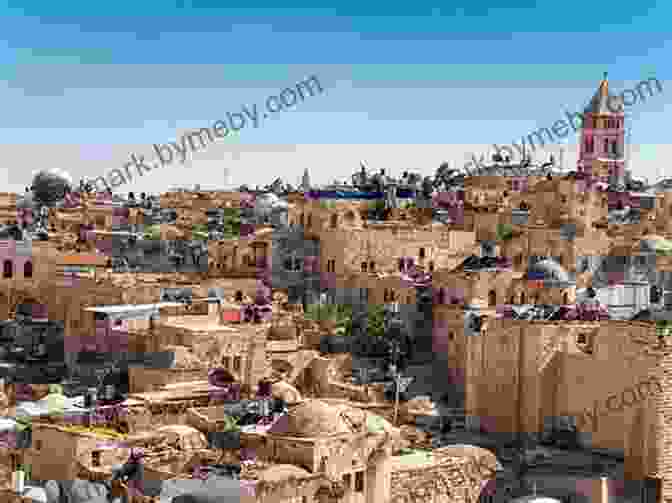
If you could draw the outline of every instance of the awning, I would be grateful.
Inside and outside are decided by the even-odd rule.
[[[181,307],[185,304],[174,302],[162,302],[154,304],[128,305],[96,306],[98,307],[85,308],[85,311],[105,314],[110,320],[121,320],[143,318],[148,318],[154,314],[158,314],[160,308],[173,307]]]

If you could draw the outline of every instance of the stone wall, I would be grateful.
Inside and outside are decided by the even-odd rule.
[[[432,466],[403,469],[393,471],[391,478],[391,503],[408,503],[416,501],[423,501],[429,503],[473,503],[477,501],[483,484],[489,479],[482,476],[473,470],[473,461],[459,458],[452,458]]]

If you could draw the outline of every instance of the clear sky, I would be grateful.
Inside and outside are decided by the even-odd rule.
[[[241,2],[184,1],[34,2],[0,1],[0,63],[2,70],[0,128],[4,166],[0,170],[0,190],[24,191],[34,170],[55,166],[69,171],[75,179],[102,175],[127,163],[131,153],[153,157],[153,144],[174,141],[186,130],[208,127],[244,105],[256,104],[311,75],[318,77],[325,91],[265,121],[219,140],[194,155],[183,165],[177,162],[133,179],[118,190],[159,192],[175,185],[224,186],[227,169],[233,184],[266,184],[278,176],[294,184],[306,167],[316,183],[349,176],[363,158],[373,170],[384,167],[394,175],[409,169],[431,174],[443,160],[463,165],[471,153],[489,153],[492,143],[506,144],[583,108],[607,70],[611,88],[619,91],[654,76],[662,82],[664,92],[631,107],[631,168],[640,177],[672,176],[669,166],[671,129],[664,118],[672,111],[670,76],[672,2],[648,0],[633,2],[517,0],[445,2],[333,2],[334,6],[295,1],[283,7],[248,0]],[[573,135],[564,158],[569,168],[575,162]]]

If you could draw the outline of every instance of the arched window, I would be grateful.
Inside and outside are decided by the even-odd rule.
[[[434,262],[432,261],[430,261],[429,266],[429,271],[432,272],[434,271]]]
[[[367,268],[368,266],[367,262],[362,262],[361,265],[361,272],[367,272]]]
[[[375,272],[375,262],[373,261],[371,261],[369,265],[369,268],[370,272]]]
[[[3,278],[8,279],[13,277],[13,264],[11,260],[5,260],[3,263]]]
[[[520,297],[520,303],[521,305],[525,305],[526,303],[526,296],[524,292],[521,292]]]
[[[509,300],[509,304],[513,305],[514,303],[515,305],[515,297],[512,295]]]
[[[398,267],[400,272],[403,272],[405,264],[405,260],[402,258],[401,257],[398,261]],[[671,206],[671,210],[672,212],[672,208]]]
[[[565,305],[569,304],[569,296],[567,292],[565,292],[562,297],[563,303],[563,305]]]
[[[26,261],[24,264],[24,278],[32,278],[33,276],[33,268],[32,261]]]
[[[491,290],[488,294],[488,302],[489,306],[495,306],[497,301],[496,292],[493,290]]]
[[[338,215],[336,214],[332,214],[330,218],[330,225],[332,229],[333,229],[337,228],[338,224]]]

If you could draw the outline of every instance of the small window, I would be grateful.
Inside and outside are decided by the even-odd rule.
[[[455,339],[455,333],[451,331],[448,336],[448,338],[451,342],[452,341]]]
[[[28,261],[24,263],[24,278],[32,278],[33,276],[33,268],[32,261]]]
[[[241,357],[237,356],[238,357],[234,357],[233,364],[233,370],[237,372],[240,371],[241,365]]]
[[[367,272],[367,266],[368,266],[367,262],[362,262],[361,265],[361,272]]]
[[[420,259],[424,259],[425,257],[425,248],[420,248],[419,251],[419,257]]]
[[[40,450],[42,449],[42,440],[35,440],[35,449],[39,451]]]
[[[351,489],[352,479],[352,478],[351,474],[345,474],[343,477],[343,484],[348,490]]]
[[[370,272],[375,272],[375,262],[373,261],[371,261],[369,265],[369,268]]]
[[[364,491],[364,471],[360,471],[355,473],[355,492],[356,492],[360,493]]]
[[[337,228],[338,224],[338,215],[334,214],[333,214],[330,219],[330,225],[332,229],[333,229]]]
[[[231,363],[231,358],[228,356],[224,356],[222,359],[222,365],[226,370],[230,369]]]
[[[11,279],[13,276],[13,264],[11,260],[5,260],[3,263],[3,278],[7,279]]]
[[[577,337],[577,343],[580,344],[586,344],[587,342],[587,338],[586,334],[578,334]]]
[[[434,271],[434,263],[432,260],[429,264],[429,271],[432,272]]]

